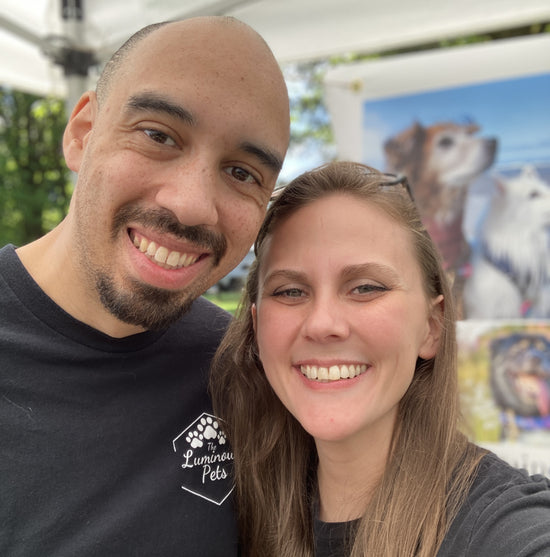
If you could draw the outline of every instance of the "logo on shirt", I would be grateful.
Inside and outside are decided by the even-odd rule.
[[[221,428],[220,421],[213,415],[203,413],[173,440],[173,448],[176,454],[182,459],[181,466],[183,473],[182,489],[220,506],[233,490],[232,468],[233,454],[227,442],[226,437]]]

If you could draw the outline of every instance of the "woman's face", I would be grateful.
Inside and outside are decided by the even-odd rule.
[[[360,436],[391,436],[398,404],[411,383],[418,357],[429,359],[435,355],[439,334],[439,320],[435,315],[439,312],[441,299],[427,301],[410,234],[379,209],[352,195],[334,194],[309,204],[281,222],[268,242],[259,277],[259,293],[256,306],[252,309],[260,357],[272,388],[287,408],[317,441],[344,441]]]

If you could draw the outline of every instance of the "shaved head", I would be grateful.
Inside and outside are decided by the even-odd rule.
[[[205,16],[179,21],[167,21],[150,24],[135,32],[112,56],[106,64],[98,80],[96,87],[96,92],[99,104],[103,103],[109,92],[112,82],[116,79],[128,56],[146,37],[166,26],[175,25],[181,29],[181,33],[203,28],[216,32],[216,27],[234,28],[236,34],[243,33],[256,42],[258,47],[275,60],[269,47],[263,38],[258,33],[245,23],[231,16]]]
[[[106,97],[111,83],[117,73],[128,53],[143,39],[151,33],[160,28],[168,24],[170,22],[161,22],[149,25],[139,30],[135,33],[114,53],[106,64],[98,80],[96,87],[96,91],[99,103],[102,104]]]

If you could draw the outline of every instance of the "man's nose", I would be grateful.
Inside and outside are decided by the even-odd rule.
[[[215,167],[202,160],[189,160],[172,168],[159,188],[155,198],[158,205],[172,212],[182,224],[187,226],[204,225],[215,226],[218,221],[218,206],[222,192],[223,185],[220,173]]]

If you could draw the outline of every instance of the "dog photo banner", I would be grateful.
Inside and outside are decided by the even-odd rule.
[[[385,171],[407,175],[425,226],[439,248],[452,283],[461,318],[460,372],[486,399],[487,405],[495,410],[494,418],[479,414],[479,404],[472,409],[472,397],[465,399],[467,412],[471,410],[476,442],[491,442],[491,448],[516,464],[522,459],[538,471],[540,460],[550,463],[550,342],[534,338],[531,330],[535,321],[539,328],[550,321],[550,34],[545,34],[413,53],[337,67],[326,74],[325,95],[340,159],[357,160]],[[522,362],[521,373],[508,370],[505,382],[523,403],[509,409],[491,378],[499,352],[512,349],[513,344],[517,362]],[[482,358],[463,340],[475,335],[483,328],[502,339],[482,348]],[[489,440],[479,420],[499,421]],[[477,359],[485,373],[473,373],[467,357]],[[513,327],[513,339],[504,340],[500,327]],[[490,342],[484,336],[480,344]]]
[[[459,346],[459,377],[462,407],[468,422],[470,435],[481,445],[493,451],[515,466],[550,477],[550,325],[547,321],[523,320],[503,323],[496,321],[463,321],[458,324],[457,331]]]

